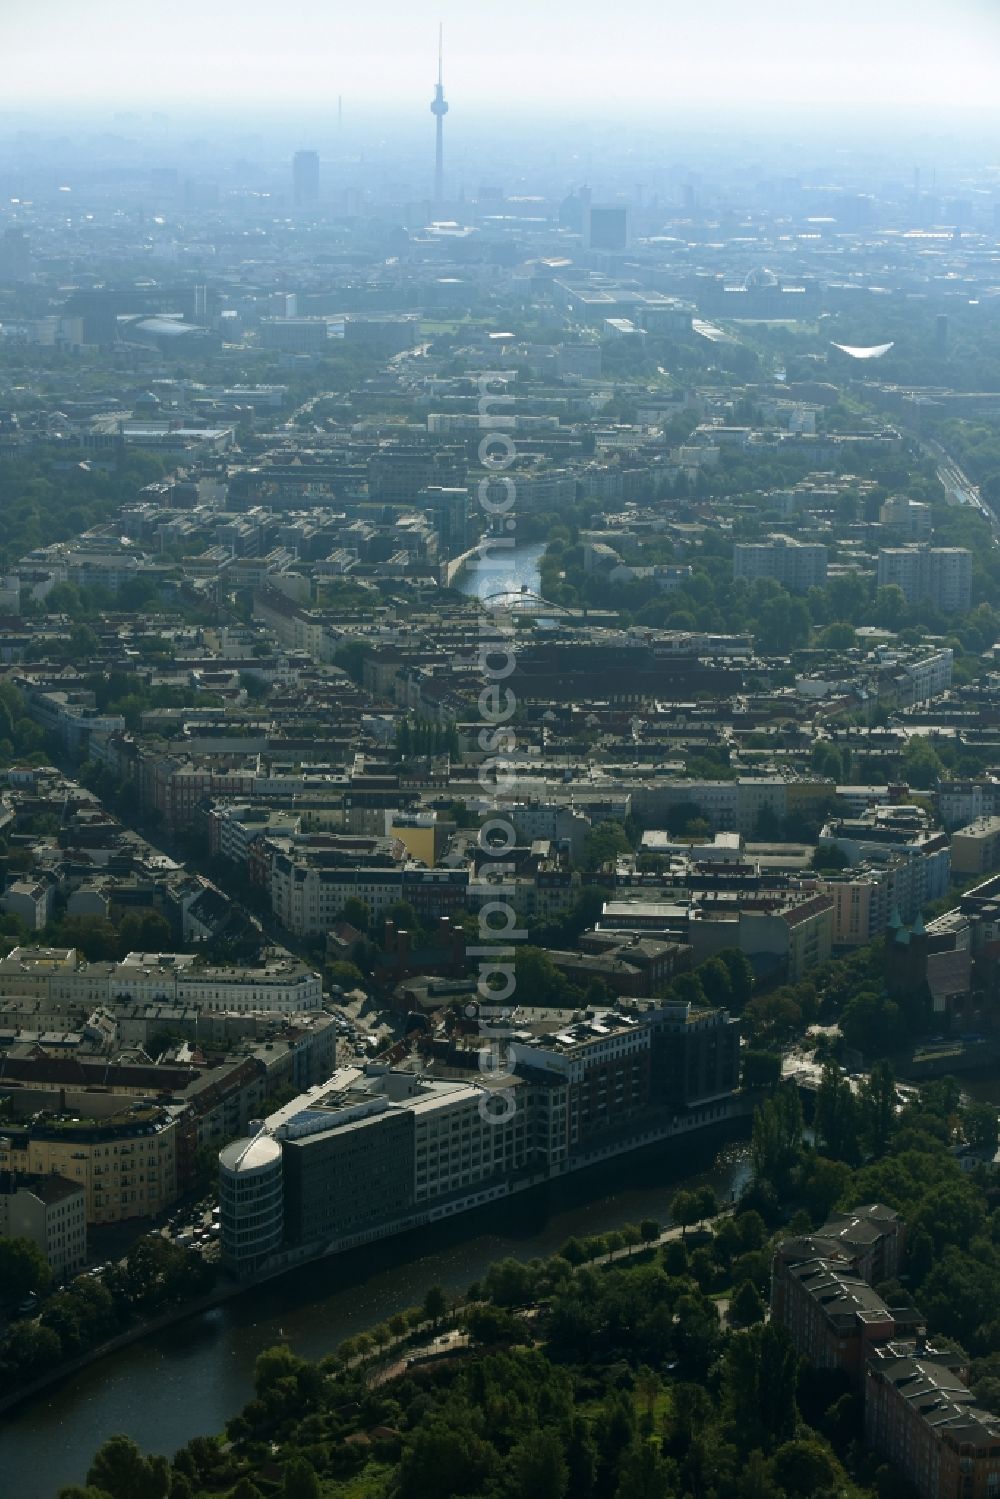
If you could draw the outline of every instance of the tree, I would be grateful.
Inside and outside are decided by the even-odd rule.
[[[849,1187],[851,1180],[851,1170],[846,1163],[829,1159],[818,1154],[810,1154],[803,1162],[799,1182],[801,1195],[812,1223],[821,1223],[826,1219],[837,1202]]]
[[[698,1214],[698,1221],[713,1217],[718,1213],[718,1200],[714,1189],[709,1184],[698,1188],[695,1194]]]
[[[563,1499],[568,1490],[569,1470],[558,1434],[550,1428],[530,1431],[516,1443],[509,1454],[507,1465],[507,1487],[512,1499]]]
[[[100,640],[94,630],[87,624],[79,623],[74,625],[70,631],[66,653],[71,660],[78,661],[88,659],[98,653],[100,649]]]
[[[837,1478],[837,1467],[827,1448],[816,1439],[797,1439],[785,1443],[774,1453],[773,1464],[774,1477],[791,1499],[810,1499],[832,1488]]]
[[[547,952],[533,944],[517,947],[514,958],[514,976],[517,994],[525,997],[525,1002],[538,1005],[559,1005],[565,1002],[574,992],[566,977],[556,966]]]
[[[296,1378],[306,1362],[294,1354],[286,1344],[278,1344],[264,1350],[256,1357],[254,1369],[254,1387],[257,1398],[262,1399],[285,1379]]]
[[[817,1143],[822,1145],[827,1155],[835,1159],[856,1162],[858,1155],[858,1109],[850,1084],[835,1064],[829,1062],[824,1065],[816,1098],[814,1123]]]
[[[87,1473],[87,1483],[106,1491],[114,1499],[168,1499],[170,1485],[170,1469],[167,1460],[161,1456],[144,1457],[137,1445],[127,1436],[117,1435],[111,1437],[99,1448]]]
[[[685,1243],[675,1239],[663,1244],[662,1257],[665,1271],[669,1276],[678,1277],[687,1275],[689,1263],[688,1253]]]
[[[567,1489],[573,1499],[590,1499],[595,1486],[598,1460],[597,1448],[592,1435],[590,1423],[580,1415],[574,1415],[564,1448],[568,1477]]]
[[[680,1296],[675,1308],[673,1338],[676,1355],[686,1374],[696,1379],[704,1379],[716,1358],[720,1343],[720,1333],[718,1311],[715,1303],[700,1294]]]
[[[393,923],[397,930],[402,930],[414,934],[419,934],[422,930],[421,924],[414,907],[409,901],[400,900],[390,904],[383,913],[384,921]]]
[[[698,974],[693,972],[679,974],[671,982],[668,992],[668,997],[673,1000],[695,1006],[704,1006],[706,1002],[706,996]]]
[[[745,1280],[736,1289],[730,1301],[729,1315],[732,1321],[745,1327],[763,1322],[765,1314],[765,1303],[751,1281]]]
[[[744,953],[738,949],[729,948],[721,951],[717,956],[725,965],[728,971],[731,989],[731,1001],[734,1011],[739,1012],[752,997],[755,980],[752,966]]]
[[[781,1081],[781,1058],[778,1053],[748,1048],[743,1052],[742,1073],[742,1087],[747,1088],[771,1088]]]
[[[445,1315],[448,1307],[448,1302],[444,1290],[438,1285],[431,1285],[424,1296],[423,1309],[425,1318],[437,1326]]]
[[[849,866],[850,860],[845,852],[837,845],[832,843],[827,844],[821,843],[815,847],[811,860],[811,866],[814,871],[822,872],[827,871],[833,872],[841,870]]]
[[[620,822],[606,821],[599,824],[588,833],[585,842],[584,867],[589,870],[595,870],[606,864],[613,863],[619,856],[631,853],[632,849],[624,827]]]
[[[173,943],[173,935],[169,921],[158,911],[130,912],[122,919],[119,929],[119,953],[123,958],[129,951],[150,952],[169,951]]]
[[[354,962],[339,960],[329,965],[326,971],[329,984],[347,991],[365,987],[365,976]]]
[[[493,1446],[462,1424],[458,1411],[453,1422],[440,1414],[426,1420],[409,1435],[400,1460],[398,1479],[399,1499],[449,1499],[453,1496],[479,1493],[487,1476],[498,1464],[498,1456]]]
[[[795,1085],[786,1083],[777,1089],[774,1094],[755,1110],[751,1139],[751,1163],[754,1183],[768,1182],[781,1191],[798,1159],[802,1139],[803,1125],[801,1103]]]
[[[699,1220],[700,1215],[698,1195],[694,1192],[686,1189],[682,1189],[673,1195],[670,1206],[670,1215],[673,1223],[680,1226],[682,1230],[682,1240],[686,1240],[686,1228]]]
[[[869,1056],[898,1050],[906,1042],[907,1028],[905,1017],[897,1003],[870,990],[861,990],[850,999],[840,1017],[840,1029],[847,1046]]]
[[[341,920],[363,933],[368,933],[372,916],[366,903],[356,896],[349,896],[345,902],[341,912]]]
[[[701,807],[695,802],[680,802],[667,809],[666,817],[667,829],[673,835],[686,833],[691,826],[705,822]],[[706,833],[709,828],[706,822]]]
[[[911,1217],[911,1229],[914,1234],[921,1228],[928,1233],[934,1245],[935,1255],[939,1258],[948,1245],[966,1247],[984,1230],[985,1214],[981,1195],[970,1182],[962,1180],[942,1183],[932,1187],[924,1194],[918,1207]]]
[[[78,948],[89,962],[117,960],[119,951],[119,936],[117,928],[104,917],[67,917],[59,924],[58,939],[61,945]]]
[[[997,1153],[999,1130],[997,1108],[986,1104],[972,1103],[960,1113],[962,1128],[969,1147],[973,1150],[987,1155],[991,1158]]]
[[[858,1091],[859,1123],[862,1138],[869,1151],[876,1157],[883,1155],[887,1149],[895,1121],[896,1093],[895,1075],[890,1062],[882,1060],[874,1063],[868,1076],[862,1080]]]
[[[26,1321],[16,1323],[9,1329],[0,1348],[0,1365],[20,1382],[26,1382],[36,1378],[55,1366],[64,1355],[59,1337],[53,1330],[38,1323]]]
[[[643,1243],[648,1244],[653,1244],[659,1239],[661,1232],[661,1226],[657,1220],[650,1218],[643,1218],[639,1224],[639,1228]]]
[[[731,1008],[733,1001],[733,987],[728,965],[717,955],[701,964],[698,969],[697,974],[708,1003],[719,1008]]]
[[[510,1312],[496,1306],[472,1306],[465,1312],[464,1319],[468,1333],[473,1340],[489,1347],[514,1344],[524,1337],[524,1324]]]
[[[605,1395],[595,1428],[599,1457],[598,1480],[600,1489],[605,1492],[610,1491],[618,1470],[621,1455],[631,1444],[635,1437],[636,1427],[636,1414],[632,1400],[623,1390],[611,1388]]]
[[[742,1029],[753,1044],[779,1045],[792,1037],[800,1029],[802,1021],[801,1005],[785,990],[776,990],[766,994],[756,995],[746,1005],[743,1012]]]
[[[901,759],[901,774],[908,784],[919,789],[927,789],[935,786],[944,774],[944,764],[926,735],[914,734],[908,738],[906,748]]]
[[[49,1264],[36,1244],[29,1239],[18,1237],[12,1238],[0,1237],[0,1292],[5,1300],[14,1305],[32,1293],[40,1293],[48,1287],[51,1277]]]
[[[649,1441],[637,1441],[626,1452],[621,1463],[619,1484],[615,1492],[615,1499],[669,1499],[674,1490],[673,1483],[674,1469],[673,1464],[663,1457]]]
[[[769,1322],[732,1336],[724,1355],[722,1375],[723,1402],[747,1451],[757,1447],[770,1451],[793,1436],[795,1424],[796,1356],[788,1333],[777,1324]]]
[[[262,1499],[262,1492],[249,1476],[244,1475],[230,1492],[227,1499]],[[174,1499],[173,1490],[170,1499]]]
[[[873,615],[875,623],[885,629],[895,631],[899,629],[907,616],[907,602],[902,589],[897,584],[888,584],[877,588],[874,602]]]
[[[302,1456],[295,1455],[285,1464],[282,1491],[283,1499],[321,1499],[321,1489],[318,1477],[312,1465]]]

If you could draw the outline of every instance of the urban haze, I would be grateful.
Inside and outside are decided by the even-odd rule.
[[[1000,1489],[1000,576],[1000,11],[988,0],[596,6],[204,4],[8,0],[0,120],[0,1483],[16,1499],[998,1499]]]

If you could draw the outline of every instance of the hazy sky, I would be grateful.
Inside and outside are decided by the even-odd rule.
[[[286,102],[304,108],[343,93],[346,105],[377,102],[405,109],[429,103],[434,82],[437,21],[445,23],[446,89],[455,110],[495,112],[506,104],[599,113],[670,108],[679,104],[786,103],[917,106],[936,114],[949,107],[996,107],[1000,38],[1000,0],[628,0],[597,4],[592,0],[370,0],[23,0],[0,0],[4,103],[8,107],[39,105],[54,100],[154,109],[190,102],[269,108]]]

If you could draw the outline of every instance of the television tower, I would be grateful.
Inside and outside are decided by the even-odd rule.
[[[429,107],[436,118],[436,143],[434,197],[436,203],[440,204],[443,199],[443,118],[450,108],[444,97],[443,80],[443,25],[439,25],[439,70],[434,99]]]

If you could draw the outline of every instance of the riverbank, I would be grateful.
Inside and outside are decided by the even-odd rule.
[[[250,1279],[224,1281],[203,1296],[174,1307],[115,1336],[0,1399],[0,1417],[38,1395],[114,1353],[177,1324],[211,1310],[239,1296],[251,1295],[267,1284],[290,1277],[311,1266],[337,1257],[364,1253],[375,1244],[412,1238],[419,1232],[446,1222],[459,1229],[463,1221],[470,1221],[474,1231],[477,1214],[489,1219],[493,1210],[522,1195],[548,1195],[571,1176],[582,1182],[625,1154],[631,1159],[646,1151],[656,1151],[681,1134],[697,1136],[712,1130],[722,1131],[749,1118],[752,1108],[752,1099],[742,1108],[732,1108],[723,1118],[713,1122],[693,1121],[652,1138],[648,1134],[630,1146],[617,1145],[596,1150],[563,1178],[532,1177],[497,1190],[487,1202],[454,1215],[446,1203],[437,1209],[340,1241],[318,1252],[314,1248],[291,1253],[279,1264],[274,1264]]]
[[[540,587],[540,562],[547,546],[543,541],[514,546],[508,551],[493,549],[487,563],[483,565],[477,556],[466,553],[456,574],[452,585],[465,595],[483,600],[495,594],[519,594],[524,589],[537,594]]]
[[[193,1436],[216,1433],[251,1396],[254,1360],[264,1348],[285,1341],[301,1356],[318,1360],[355,1335],[422,1301],[429,1285],[438,1284],[454,1296],[484,1275],[490,1264],[509,1256],[526,1261],[555,1253],[570,1237],[586,1238],[650,1218],[669,1224],[669,1205],[677,1189],[710,1186],[724,1203],[740,1192],[750,1173],[745,1142],[750,1120],[744,1120],[629,1156],[626,1171],[620,1158],[527,1194],[338,1257],[314,1262],[258,1286],[233,1286],[228,1297],[205,1310],[185,1309],[156,1331],[145,1326],[141,1336],[74,1371],[67,1369],[0,1420],[0,1470],[17,1499],[51,1499],[61,1485],[82,1482],[94,1450],[114,1432],[126,1431],[147,1451],[171,1454]]]
[[[47,1372],[36,1380],[23,1385],[16,1391],[0,1399],[0,1417],[5,1415],[30,1400],[112,1354],[131,1346],[187,1319],[196,1317],[243,1293],[247,1288],[239,1283],[231,1281],[194,1301],[176,1306],[154,1318],[146,1320]]]
[[[469,565],[477,560],[480,554],[480,541],[456,558],[441,563],[439,570],[439,581],[442,587],[453,587]]]

